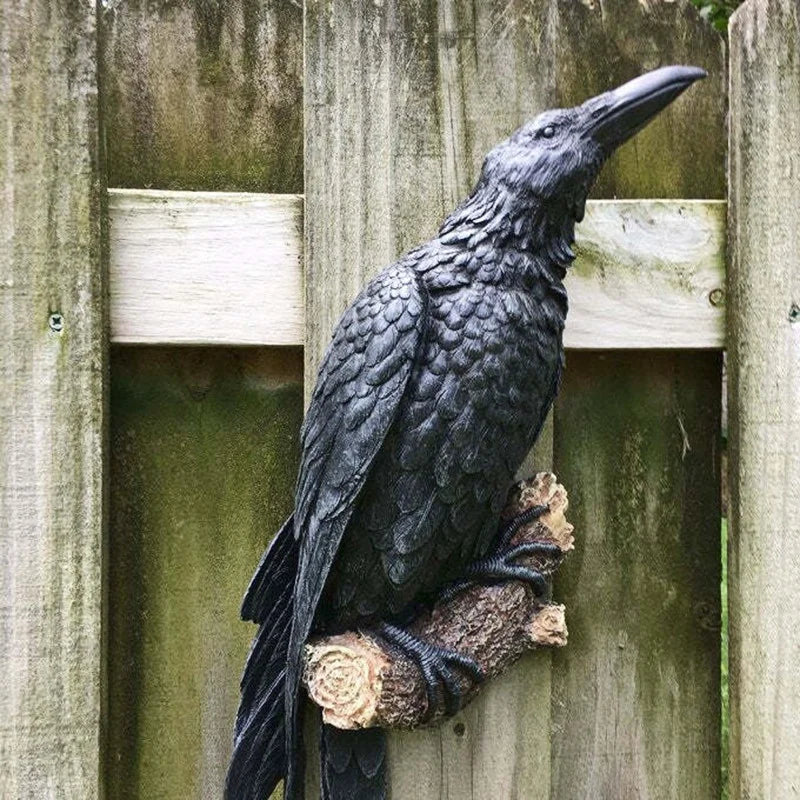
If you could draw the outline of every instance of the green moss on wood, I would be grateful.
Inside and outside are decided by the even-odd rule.
[[[240,599],[264,547],[291,509],[299,447],[298,436],[302,413],[301,356],[298,350],[148,349],[114,349],[112,364],[111,525],[109,556],[109,741],[107,763],[108,795],[119,800],[151,800],[219,796],[230,751],[233,720],[238,701],[238,681],[255,627],[238,620]]]
[[[131,0],[104,10],[101,17],[105,127],[108,151],[109,185],[122,187],[275,192],[302,192],[302,12],[299,6],[282,0],[256,1],[184,0],[157,3]]]
[[[648,798],[717,797],[719,790],[719,646],[720,617],[719,504],[720,356],[716,353],[612,353],[571,352],[555,416],[555,458],[557,475],[570,491],[570,516],[581,542],[558,576],[554,595],[569,608],[570,643],[563,653],[554,653],[555,679],[554,727],[565,732],[559,737],[554,782],[557,797],[616,796],[621,787],[648,786]],[[594,770],[578,766],[605,743],[613,751],[612,761],[602,758]]]
[[[0,590],[0,671],[3,681],[0,733],[0,797],[13,798],[73,797],[94,800],[101,796],[99,744],[104,721],[102,624],[106,397],[106,273],[102,219],[103,171],[99,154],[95,14],[92,3],[29,1],[0,4],[0,301],[4,326],[0,344],[0,548],[3,563]],[[64,325],[60,332],[49,327],[48,316],[59,311]]]
[[[725,198],[725,161],[726,141],[724,119],[727,84],[724,38],[703,22],[688,1],[648,3],[637,0],[617,0],[613,3],[558,1],[557,103],[570,106],[647,70],[673,63],[689,63],[706,68],[710,74],[614,155],[599,177],[592,196],[608,198]]]

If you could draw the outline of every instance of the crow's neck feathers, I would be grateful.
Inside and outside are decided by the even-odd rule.
[[[465,257],[453,259],[458,267],[469,272],[479,272],[468,276],[490,283],[522,286],[542,297],[543,292],[556,298],[566,315],[566,294],[562,283],[567,268],[575,258],[572,248],[575,225],[575,203],[562,199],[547,201],[531,195],[523,197],[494,182],[481,181],[470,196],[445,220],[439,231],[438,240],[444,248],[461,250]]]

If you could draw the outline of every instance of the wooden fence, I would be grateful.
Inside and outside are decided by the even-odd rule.
[[[0,293],[4,331],[0,348],[0,672],[0,798],[219,798],[229,753],[240,671],[253,630],[236,619],[239,599],[259,554],[291,506],[303,401],[333,323],[367,276],[434,231],[439,220],[470,189],[486,150],[543,107],[572,104],[661,63],[701,64],[710,74],[606,165],[579,233],[579,257],[569,277],[568,371],[552,418],[527,467],[553,466],[569,489],[579,545],[557,580],[555,595],[567,605],[571,641],[564,651],[527,656],[448,725],[391,738],[391,796],[427,800],[474,798],[701,800],[720,797],[720,411],[722,347],[730,365],[731,800],[784,800],[800,790],[800,541],[793,531],[800,509],[800,17],[796,0],[748,0],[731,21],[730,50],[685,0],[485,0],[311,0],[147,1],[7,0],[0,7]],[[730,116],[726,259],[726,110]]]

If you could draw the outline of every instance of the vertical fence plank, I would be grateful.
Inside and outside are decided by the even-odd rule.
[[[571,511],[582,544],[556,577],[556,595],[567,605],[570,646],[554,654],[552,732],[552,797],[557,800],[588,797],[678,800],[719,797],[720,766],[719,541],[719,439],[720,363],[717,353],[582,353],[568,352],[566,375],[555,413],[555,467],[571,494]],[[560,3],[559,31],[560,101],[569,103],[662,64],[683,63],[704,66],[710,74],[614,156],[602,173],[594,197],[719,197],[724,195],[725,66],[723,41],[684,1],[644,3],[624,0],[611,4]]]
[[[104,123],[107,134],[109,185],[118,187],[299,193],[303,191],[302,86],[298,77],[302,68],[301,3],[288,0],[128,0],[104,3],[104,93],[107,99]]]
[[[107,339],[99,155],[95,12],[92,3],[51,3],[46,0],[12,0],[0,6],[0,305],[4,331],[0,345],[0,546],[3,567],[0,588],[0,660],[0,796],[20,800],[101,797],[102,644],[101,633]]]
[[[114,348],[111,355],[111,483],[110,522],[108,795],[115,800],[164,800],[221,797],[239,694],[237,685],[255,627],[239,621],[238,605],[261,552],[291,507],[302,407],[302,355],[299,348]],[[279,192],[302,192],[302,11],[299,3],[282,0],[130,0],[103,4],[101,37],[105,124],[111,185],[180,189]]]
[[[552,10],[548,3],[490,2],[475,4],[463,0],[363,3],[348,0],[306,2],[305,71],[306,143],[306,393],[312,390],[317,366],[338,318],[366,280],[407,249],[434,235],[439,223],[471,189],[485,153],[526,118],[548,105],[554,94],[551,48]]]
[[[567,604],[570,639],[567,651],[554,656],[553,798],[719,798],[719,514],[720,353],[598,353],[571,352],[556,416],[555,460],[559,476],[570,489],[570,514],[581,536],[580,545],[556,582],[556,594]]]
[[[431,2],[367,4],[313,0],[306,4],[306,172],[307,312],[306,389],[309,393],[319,358],[339,314],[366,277],[412,244],[430,236],[444,213],[471,187],[484,152],[525,118],[550,105],[573,103],[649,68],[676,61],[704,65],[712,72],[708,82],[614,158],[601,182],[598,195],[715,197],[723,195],[724,43],[682,2],[593,4],[558,1],[492,3]],[[392,787],[395,796],[470,797],[677,797],[695,779],[701,796],[712,796],[718,786],[719,758],[718,538],[719,526],[717,440],[719,360],[712,354],[656,363],[647,353],[627,361],[629,395],[613,390],[613,371],[594,374],[591,355],[572,359],[570,390],[555,418],[556,452],[573,488],[594,484],[593,459],[578,457],[578,434],[589,436],[588,448],[610,464],[618,444],[603,435],[604,419],[594,414],[587,430],[577,411],[583,394],[592,397],[594,377],[628,415],[633,441],[645,431],[653,438],[653,457],[632,487],[632,509],[648,510],[648,546],[626,553],[608,544],[609,553],[645,574],[651,556],[664,571],[626,594],[632,608],[660,601],[665,610],[648,629],[648,641],[633,641],[632,646],[666,648],[673,623],[666,612],[673,590],[688,593],[674,608],[681,616],[689,670],[665,677],[656,658],[605,664],[633,687],[632,694],[617,693],[606,675],[593,676],[598,653],[619,651],[616,598],[609,599],[599,613],[597,584],[576,566],[556,591],[571,605],[570,626],[598,632],[558,655],[551,723],[549,671],[523,663],[462,715],[464,734],[457,738],[454,727],[393,738]],[[612,522],[600,512],[601,497],[578,492],[578,516],[600,542]],[[646,706],[654,732],[608,740],[609,724],[634,717]],[[697,512],[698,544],[690,558],[670,555],[688,536],[688,515]],[[649,786],[636,786],[637,772],[625,769],[632,746],[643,750]],[[667,715],[685,715],[676,744],[671,745]],[[678,494],[663,510],[653,506],[669,499],[657,491],[663,479]],[[684,459],[681,423],[691,428],[691,456]],[[651,387],[659,386],[660,407],[647,399]],[[553,775],[546,747],[552,724]],[[572,653],[586,662],[570,673]],[[615,763],[623,764],[616,786],[611,779]],[[605,796],[581,789],[605,785]],[[641,631],[632,623],[626,632],[635,639]],[[624,584],[622,567],[613,577]],[[600,784],[587,775],[603,773]],[[583,556],[590,571],[591,552]]]
[[[800,8],[795,0],[748,0],[731,19],[729,230],[729,319],[730,499],[729,582],[731,706],[731,798],[790,798],[800,793],[800,695],[797,672],[800,655],[800,540],[796,532],[800,511],[800,181]]]
[[[108,796],[117,800],[220,798],[231,747],[232,724],[239,697],[238,680],[254,629],[237,618],[243,590],[266,542],[291,509],[302,404],[299,380],[302,356],[298,349],[112,348],[111,435],[112,532],[110,554]]]
[[[366,279],[408,248],[434,235],[440,221],[471,189],[485,153],[526,118],[548,105],[554,95],[552,47],[553,5],[548,3],[502,2],[473,3],[456,0],[372,3],[310,0],[306,4],[306,301],[307,305],[306,392],[311,392],[320,358],[338,317]],[[392,735],[390,762],[392,796],[426,798],[547,797],[549,790],[549,654],[536,654],[518,664],[457,718],[439,729]]]

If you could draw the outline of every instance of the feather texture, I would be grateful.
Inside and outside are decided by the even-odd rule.
[[[498,517],[514,474],[539,433],[558,389],[563,363],[562,335],[568,306],[563,280],[572,259],[575,221],[582,216],[587,193],[608,154],[704,72],[694,68],[672,67],[659,70],[574,108],[548,111],[526,124],[487,154],[476,188],[444,222],[437,237],[405,255],[371,281],[343,315],[322,363],[302,432],[302,455],[293,515],[261,562],[244,602],[243,615],[261,624],[245,672],[228,797],[245,800],[268,794],[283,769],[287,800],[299,800],[303,793],[298,693],[303,645],[311,631],[327,632],[401,616],[463,573],[469,562],[486,554],[497,528]],[[384,797],[385,742],[381,731],[344,732],[322,727],[323,800],[379,799]]]
[[[328,725],[322,725],[320,747],[322,766],[321,772],[322,800],[386,800],[385,758],[386,754],[386,733],[380,728],[352,731],[340,730]]]
[[[316,619],[321,594],[358,496],[396,416],[423,339],[427,315],[428,295],[424,285],[408,261],[402,261],[384,270],[367,285],[341,320],[321,366],[301,436],[303,454],[296,492],[295,532],[300,542],[300,554],[294,592],[294,611],[287,660],[285,692],[287,759],[286,794],[289,798],[302,796],[302,783],[298,755],[299,726],[298,695],[303,645]]]
[[[260,626],[251,648],[241,682],[241,699],[234,730],[234,750],[226,781],[225,800],[259,800],[270,795],[286,771],[284,708],[286,661],[293,611],[293,587],[299,552],[299,547],[294,537],[293,517],[291,515],[279,531],[266,551],[247,590],[242,606],[242,618],[257,622]]]

